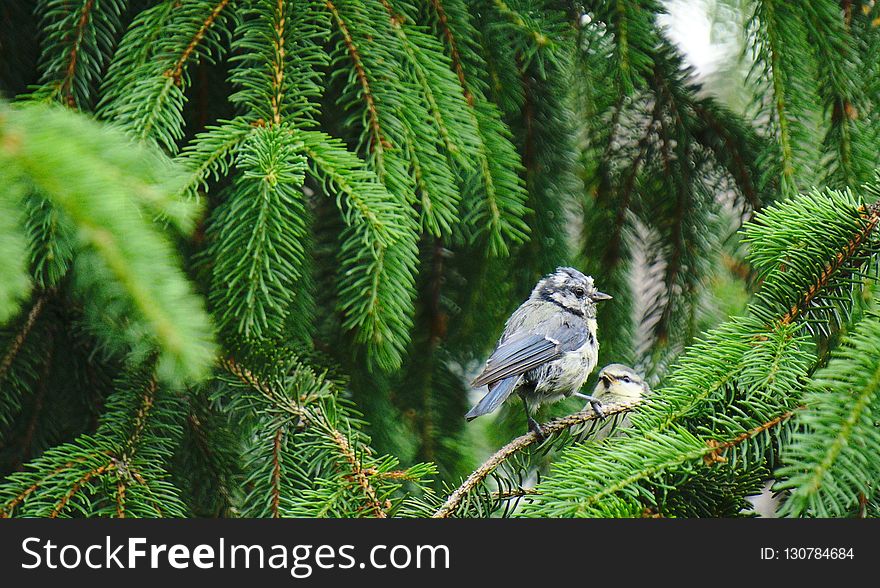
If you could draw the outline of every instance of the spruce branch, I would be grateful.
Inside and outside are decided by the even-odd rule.
[[[523,243],[528,239],[529,229],[524,217],[531,212],[525,204],[528,195],[521,177],[522,163],[512,143],[512,133],[503,120],[499,107],[490,101],[485,93],[487,85],[484,79],[488,66],[477,46],[480,35],[473,24],[468,5],[458,0],[432,0],[433,13],[436,18],[435,28],[444,40],[451,59],[450,67],[455,71],[468,108],[471,127],[476,130],[475,159],[474,172],[465,175],[467,185],[475,184],[480,189],[465,192],[464,209],[468,211],[464,219],[479,233],[488,236],[488,251],[493,256],[507,256],[512,246]]]
[[[0,508],[0,518],[8,518],[12,516],[13,511],[35,491],[52,478],[62,473],[87,459],[87,456],[79,456],[74,460],[56,468],[36,481],[26,487]]]
[[[65,75],[61,82],[59,90],[60,95],[72,109],[76,107],[76,102],[71,91],[75,76],[80,47],[82,43],[86,27],[90,19],[90,14],[94,6],[94,0],[86,0],[82,7],[78,21],[74,32],[68,59],[68,64],[65,71]]]
[[[86,319],[112,350],[137,349],[141,360],[155,348],[162,349],[158,368],[163,381],[179,381],[202,376],[213,346],[207,315],[179,266],[168,234],[143,214],[161,212],[180,227],[191,227],[196,207],[177,198],[182,173],[156,151],[136,146],[117,130],[105,128],[82,116],[56,108],[32,105],[13,109],[0,106],[0,132],[7,141],[0,143],[0,160],[11,176],[13,186],[26,184],[57,208],[76,230],[72,291],[83,299]],[[127,325],[126,329],[106,329],[108,323]]]
[[[127,2],[123,0],[105,0],[101,2],[86,0],[71,2],[56,0],[41,0],[37,4],[37,11],[46,27],[41,60],[41,87],[37,88],[32,97],[38,100],[46,99],[59,102],[73,109],[87,110],[94,101],[94,88],[113,49],[121,24],[121,17]]]
[[[793,433],[789,443],[783,449],[783,465],[774,472],[777,482],[776,489],[790,491],[781,509],[782,515],[832,517],[849,516],[860,509],[859,497],[876,492],[875,484],[879,470],[871,458],[880,448],[880,437],[875,414],[880,388],[880,373],[876,361],[878,334],[880,330],[880,318],[873,309],[856,324],[841,346],[834,351],[828,364],[816,373],[809,385],[804,400],[807,408],[798,418],[799,428]]]
[[[470,493],[501,465],[516,454],[535,444],[543,443],[546,439],[539,438],[534,432],[530,432],[515,439],[500,449],[491,456],[480,466],[453,492],[449,496],[442,506],[433,513],[432,518],[447,518],[454,515],[456,511],[466,497]],[[541,426],[547,439],[568,430],[574,426],[601,418],[591,408],[578,413],[555,419]],[[603,407],[603,412],[608,416],[632,411],[640,403],[620,403]]]
[[[831,279],[858,253],[869,238],[880,221],[880,202],[876,202],[870,205],[860,207],[859,212],[864,224],[845,244],[841,250],[836,252],[832,260],[827,263],[817,278],[803,294],[801,298],[779,321],[783,324],[788,324],[795,320],[803,310],[808,308],[821,291],[828,286]]]
[[[111,399],[110,407],[95,435],[82,435],[72,442],[51,449],[35,460],[27,464],[24,471],[13,474],[0,486],[0,516],[9,517],[18,509],[25,516],[46,516],[52,518],[69,515],[72,508],[82,513],[103,516],[160,516],[164,508],[181,517],[184,509],[175,492],[163,479],[166,475],[162,466],[169,453],[170,439],[178,430],[173,423],[174,400],[167,396],[161,400],[157,379],[142,368],[140,373],[128,373]],[[67,460],[72,454],[77,458]]]
[[[725,438],[701,438],[684,429],[676,428],[662,434],[654,433],[607,438],[598,443],[577,445],[567,450],[552,467],[551,472],[536,488],[537,492],[518,515],[528,517],[552,517],[631,516],[643,510],[641,501],[654,502],[656,498],[651,488],[674,490],[663,478],[671,472],[687,472],[689,476],[694,477],[730,460],[729,454],[745,442],[767,434],[793,417],[794,411],[786,410],[747,430]],[[684,478],[680,476],[677,483],[682,485]]]
[[[370,481],[360,460],[354,451],[348,439],[334,428],[331,434],[333,441],[348,463],[355,481],[366,497],[367,504],[373,513],[375,518],[386,518],[387,516],[384,505],[379,500],[376,491]]]
[[[355,331],[357,342],[366,345],[370,364],[387,370],[400,366],[412,323],[415,271],[418,260],[416,221],[413,217],[413,210],[395,193],[387,189],[356,155],[347,150],[341,142],[317,131],[297,131],[294,136],[302,141],[313,175],[322,181],[327,193],[336,196],[336,202],[346,226],[341,236],[338,276],[338,307],[344,318],[342,327]]]
[[[441,0],[431,0],[432,5],[437,14],[440,28],[448,46],[450,53],[454,70],[459,79],[466,100],[470,108],[474,106],[475,99],[473,94],[470,90],[465,75],[461,56],[459,52],[456,39],[449,24],[447,15]]]
[[[208,16],[203,21],[189,42],[185,47],[178,58],[169,69],[166,70],[163,75],[170,78],[176,86],[180,86],[182,74],[187,63],[193,55],[207,33],[217,20],[219,15],[227,6],[231,0],[220,0],[213,8]]]
[[[279,427],[274,436],[272,454],[272,473],[271,490],[272,494],[271,503],[271,514],[272,518],[280,518],[280,511],[279,507],[281,498],[281,449],[284,432],[284,427]]]
[[[334,3],[330,0],[325,0],[325,5],[332,15],[341,34],[355,71],[358,82],[361,87],[361,94],[366,106],[366,111],[368,116],[370,132],[370,139],[367,146],[369,151],[380,157],[384,149],[391,147],[391,143],[385,137],[380,124],[378,111],[376,103],[360,52],[345,21]]]
[[[249,480],[253,487],[247,499],[246,511],[263,516],[294,516],[308,512],[313,516],[339,516],[343,511],[350,516],[388,517],[395,506],[390,497],[391,492],[405,482],[418,481],[427,470],[420,466],[403,471],[395,469],[396,460],[376,456],[356,427],[357,423],[347,415],[349,409],[337,399],[329,384],[305,366],[296,362],[291,370],[279,364],[257,374],[237,360],[228,357],[218,364],[248,388],[258,393],[259,402],[247,406],[258,417],[260,430],[266,426],[264,417],[268,417],[274,425],[269,442],[268,462],[252,449],[250,467],[255,470]],[[238,397],[239,405],[247,397]],[[262,480],[268,482],[264,490]]]
[[[224,36],[229,33],[228,27],[235,18],[236,4],[230,0],[197,0],[181,4],[175,0],[165,1],[142,13],[123,38],[110,66],[107,79],[102,87],[103,97],[98,110],[100,117],[112,121],[140,141],[155,142],[173,155],[178,151],[177,141],[183,138],[183,111],[189,79],[186,73],[188,65],[196,58],[210,61],[224,52],[226,48]],[[144,37],[151,37],[153,42],[144,47]]]

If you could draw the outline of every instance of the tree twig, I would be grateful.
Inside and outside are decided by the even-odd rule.
[[[466,496],[489,475],[503,463],[513,455],[532,445],[539,443],[539,438],[534,432],[530,432],[515,439],[500,449],[488,459],[465,480],[460,487],[450,494],[445,503],[433,514],[431,518],[447,518],[454,514]],[[550,437],[567,430],[573,426],[598,419],[598,416],[591,408],[577,413],[555,419],[541,426],[546,438]],[[640,402],[612,404],[603,408],[606,417],[616,414],[632,411]]]

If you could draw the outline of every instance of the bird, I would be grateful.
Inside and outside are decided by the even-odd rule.
[[[622,364],[615,363],[604,366],[600,371],[592,396],[604,403],[632,403],[640,401],[645,396],[650,394],[650,388],[643,378],[631,368]]]
[[[632,404],[639,402],[651,393],[649,386],[640,375],[631,368],[622,364],[615,363],[604,366],[599,372],[597,382],[591,395],[604,406],[623,403]],[[629,414],[625,414],[617,424],[607,423],[599,429],[593,437],[597,440],[607,437],[614,431],[618,432],[630,426]]]
[[[601,417],[601,405],[595,398],[578,393],[598,362],[598,350],[596,313],[597,303],[613,298],[595,288],[594,279],[571,267],[559,267],[538,282],[527,299],[509,318],[493,352],[480,373],[471,383],[474,388],[488,385],[488,392],[464,417],[469,421],[492,412],[515,392],[520,398],[525,410],[529,429],[541,439],[545,437],[540,425],[532,416],[540,405],[555,402],[573,395],[587,399]]]

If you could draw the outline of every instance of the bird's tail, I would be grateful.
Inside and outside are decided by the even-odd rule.
[[[492,412],[506,400],[514,390],[522,376],[512,376],[498,382],[495,386],[490,388],[489,392],[464,416],[469,421],[478,417]]]

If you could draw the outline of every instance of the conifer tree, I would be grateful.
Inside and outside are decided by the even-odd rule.
[[[0,516],[107,517],[742,516],[752,509],[746,499],[771,483],[785,516],[874,516],[879,510],[880,311],[877,292],[880,209],[878,67],[880,9],[871,2],[735,2],[748,104],[741,109],[700,80],[660,22],[665,5],[656,0],[566,2],[539,0],[8,0],[0,12]],[[469,377],[486,357],[509,315],[541,276],[561,265],[576,265],[615,297],[599,312],[600,363],[628,363],[647,376],[655,392],[639,404],[609,406],[605,423],[570,400],[543,410],[547,441],[525,435],[519,410],[465,424],[463,416],[471,402]]]

